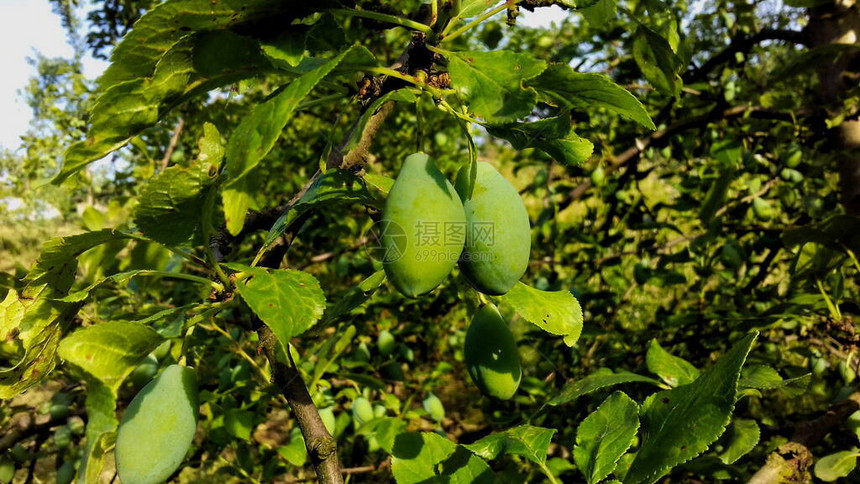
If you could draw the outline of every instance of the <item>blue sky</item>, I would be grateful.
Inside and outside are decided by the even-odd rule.
[[[0,48],[0,66],[3,66],[0,78],[0,148],[14,149],[19,146],[19,136],[25,132],[31,116],[29,107],[20,99],[19,92],[35,72],[35,68],[27,63],[27,57],[33,57],[37,51],[48,57],[72,57],[73,51],[67,41],[66,34],[57,15],[53,14],[48,0],[0,0]],[[104,68],[106,63],[89,58],[84,60],[85,74],[95,78]]]
[[[20,98],[19,92],[35,72],[34,67],[27,63],[27,58],[38,52],[48,57],[71,57],[73,53],[58,16],[53,13],[48,0],[0,0],[0,64],[2,71],[0,78],[0,148],[14,150],[19,147],[19,137],[26,131],[31,115],[29,107]],[[568,14],[557,7],[537,9],[535,13],[524,11],[518,19],[518,25],[533,27],[546,26],[551,22],[563,19]],[[88,58],[84,60],[84,73],[91,78],[97,77],[107,65],[104,61]]]

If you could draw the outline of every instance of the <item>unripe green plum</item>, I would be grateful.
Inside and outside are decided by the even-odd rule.
[[[391,355],[395,348],[396,342],[394,337],[388,330],[384,330],[380,332],[377,341],[377,347],[381,355],[386,356]]]
[[[73,482],[75,473],[74,462],[72,461],[66,461],[57,469],[56,476],[56,484],[70,484]]]
[[[795,144],[790,146],[786,156],[785,157],[785,165],[790,168],[796,167],[801,163],[803,154],[799,146]]]
[[[472,380],[484,395],[501,399],[510,399],[517,391],[522,375],[520,357],[516,343],[507,323],[493,304],[487,304],[479,309],[473,317],[465,338],[464,358]]]
[[[606,177],[604,169],[599,166],[591,173],[590,177],[593,184],[598,187],[601,187],[605,185]]]
[[[64,425],[57,428],[54,433],[53,439],[55,445],[59,448],[63,448],[68,447],[71,443],[72,433],[69,427]]]
[[[5,459],[0,455],[0,483],[6,484],[12,482],[15,472],[15,465],[13,461]]]
[[[743,259],[736,245],[732,243],[726,243],[721,249],[720,254],[720,258],[724,266],[730,269],[735,270],[740,267],[743,262]]]
[[[197,427],[198,397],[196,373],[190,368],[179,365],[171,365],[142,389],[133,399],[124,413],[118,429],[115,451],[119,477],[124,484],[153,484],[165,481],[182,463],[191,444]]]
[[[336,419],[332,407],[328,407],[320,410],[319,411],[320,416],[326,428],[331,435],[335,435],[336,425]]]
[[[440,399],[434,393],[429,393],[422,403],[423,408],[425,409],[433,420],[439,422],[445,417],[445,409]]]
[[[374,412],[372,404],[364,397],[358,397],[353,403],[352,409],[353,417],[358,425],[361,425],[374,419]]]
[[[530,225],[527,211],[517,190],[489,163],[479,162],[477,166],[477,174],[471,198],[468,198],[469,166],[464,166],[458,174],[456,182],[457,190],[464,202],[467,224],[466,247],[459,265],[463,276],[480,292],[492,295],[503,295],[520,280],[528,266],[531,244]]]
[[[448,276],[462,253],[465,240],[465,215],[461,201],[451,184],[424,153],[416,153],[406,158],[399,174],[387,197],[382,216],[383,231],[381,240],[385,255],[383,262],[386,275],[396,289],[408,297],[416,297],[431,291]]]
[[[774,217],[775,213],[774,209],[771,204],[767,201],[763,199],[759,198],[755,198],[752,203],[752,207],[755,217],[761,221],[766,221],[770,220]]]

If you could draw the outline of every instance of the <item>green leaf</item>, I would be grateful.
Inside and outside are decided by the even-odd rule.
[[[114,446],[118,421],[115,415],[116,400],[114,392],[109,388],[97,380],[90,380],[87,385],[87,394],[85,406],[87,414],[86,437],[86,445],[83,458],[78,473],[78,484],[98,483],[103,469],[106,463],[106,455]]]
[[[508,293],[503,296],[503,301],[511,306],[523,318],[546,332],[564,337],[564,341],[567,346],[573,346],[580,336],[583,324],[582,310],[578,301],[570,291],[543,291],[527,286],[519,281]]]
[[[680,94],[682,82],[679,74],[683,64],[670,46],[667,40],[660,35],[641,24],[633,38],[633,56],[643,75],[658,91],[677,98]]]
[[[592,413],[583,420],[577,428],[575,445],[573,450],[575,465],[585,475],[587,483],[592,484],[605,478],[614,470],[618,461],[631,445],[639,427],[638,405],[623,392],[616,392],[611,395]]]
[[[67,336],[60,342],[59,355],[62,359],[84,371],[91,377],[100,381],[116,393],[124,379],[134,370],[147,355],[158,347],[165,340],[151,328],[135,322],[110,321],[79,329]]]
[[[744,389],[772,390],[779,389],[784,392],[790,397],[799,396],[805,392],[811,379],[811,373],[788,379],[783,379],[773,368],[766,365],[754,365],[743,370],[739,382],[739,388]]]
[[[65,153],[63,166],[52,182],[58,184],[87,165],[122,147],[145,129],[153,126],[171,110],[198,94],[272,69],[270,63],[262,54],[256,41],[228,32],[205,32],[187,37],[171,47],[158,62],[154,72],[113,84],[99,96],[89,118],[90,127],[86,139],[72,144]]]
[[[356,147],[362,138],[366,139],[365,134],[369,121],[384,105],[390,101],[411,104],[416,104],[422,91],[412,88],[402,88],[385,93],[371,103],[369,107],[363,111],[357,122],[354,129],[350,128],[350,135],[345,145],[333,148],[339,150],[343,154],[347,153]]]
[[[504,51],[491,52],[453,52],[448,55],[451,84],[459,93],[472,112],[493,124],[511,122],[529,115],[535,106],[537,97],[535,90],[523,86],[523,82],[540,74],[546,67],[546,63],[527,54]]]
[[[356,435],[373,436],[383,449],[390,454],[393,454],[395,442],[398,436],[406,431],[406,422],[398,418],[388,417],[382,417],[367,422],[356,430]]]
[[[470,18],[478,15],[498,3],[498,0],[462,0],[459,13],[456,15],[460,18]]]
[[[118,231],[107,229],[51,239],[43,244],[40,256],[29,272],[24,281],[29,286],[34,287],[49,283],[54,288],[56,293],[63,295],[72,284],[77,267],[77,258],[86,251],[100,245],[111,241],[124,239],[137,238],[135,235]]]
[[[236,28],[255,21],[269,18],[295,9],[295,6],[279,0],[220,0],[216,2],[209,0],[169,0],[154,7],[146,13],[116,47],[111,54],[111,64],[99,79],[99,85],[102,90],[121,82],[151,76],[159,60],[178,42],[193,32],[232,28]]]
[[[253,428],[253,413],[239,409],[231,409],[226,412],[224,418],[224,427],[230,434],[237,438],[250,441]]]
[[[371,275],[354,287],[337,297],[336,301],[327,308],[322,319],[321,324],[325,326],[345,315],[366,302],[385,281],[385,274],[383,270],[380,270]]]
[[[449,484],[494,483],[499,482],[488,465],[481,459],[462,446],[458,445],[435,433],[419,432],[400,433],[395,439],[392,451],[392,472],[398,484],[415,484],[425,482],[444,482]]]
[[[814,466],[814,472],[816,477],[826,482],[830,482],[835,481],[840,478],[846,477],[855,469],[857,462],[857,458],[860,454],[856,449],[852,449],[854,450],[837,452],[826,456],[818,460]]]
[[[259,318],[271,329],[286,349],[292,338],[301,334],[315,324],[321,317],[325,308],[325,297],[316,278],[305,272],[293,270],[273,270],[269,272],[264,269],[245,266],[238,264],[228,264],[229,269],[243,272],[247,278],[237,281],[236,286],[239,294]]]
[[[31,288],[26,288],[27,295],[19,297],[15,290],[8,291],[4,300],[0,305],[0,340],[17,350],[8,367],[4,357],[0,364],[0,398],[11,398],[37,384],[54,369],[56,362],[56,352],[62,333],[79,309],[79,304],[68,304],[47,299],[52,289],[44,284],[37,293]]]
[[[551,440],[557,430],[527,425],[521,425],[485,437],[472,444],[463,446],[477,455],[487,460],[496,459],[503,455],[519,455],[539,465],[545,464]]]
[[[177,246],[188,241],[199,226],[207,192],[217,178],[224,151],[221,142],[221,136],[213,124],[204,123],[204,136],[200,139],[200,156],[188,166],[174,165],[155,175],[143,186],[138,203],[133,213],[134,221],[142,233],[151,239],[169,246]]]
[[[261,45],[264,53],[273,60],[286,62],[288,66],[295,67],[299,65],[303,58],[306,48],[307,38],[311,28],[298,25],[291,25],[289,29],[284,29],[284,31],[276,37],[270,40],[262,40]]]
[[[758,333],[753,333],[741,340],[709,370],[704,372],[693,383],[670,390],[661,391],[648,397],[643,404],[641,414],[644,439],[624,482],[629,483],[653,483],[675,466],[687,461],[703,452],[724,432],[734,406],[741,369]]]
[[[732,464],[748,453],[758,444],[760,437],[760,430],[755,420],[745,419],[734,419],[728,432],[729,436],[729,440],[724,450],[718,457],[726,464]]]
[[[646,363],[649,371],[657,375],[671,387],[676,387],[692,383],[699,375],[699,370],[685,360],[679,357],[673,356],[660,346],[656,339],[652,339],[646,355]]]
[[[488,126],[487,130],[491,135],[508,140],[516,150],[531,148],[539,149],[563,164],[574,166],[580,165],[590,157],[593,152],[593,144],[589,141],[576,135],[572,130],[569,116],[566,112],[564,115],[533,122],[499,126]]]
[[[539,92],[541,101],[567,109],[591,109],[595,107],[602,107],[618,114],[629,118],[650,129],[657,129],[644,107],[637,98],[603,74],[593,73],[580,73],[573,70],[570,66],[556,64],[549,67],[540,75],[531,81],[526,82],[527,86],[535,88]]]
[[[303,437],[299,428],[295,426],[290,433],[290,439],[287,445],[278,448],[277,452],[291,464],[298,467],[303,466],[307,460],[307,453]]]
[[[274,146],[285,126],[293,116],[297,107],[319,82],[335,68],[347,55],[358,56],[362,55],[373,56],[363,46],[352,46],[321,66],[299,77],[264,102],[256,106],[249,115],[245,116],[231,135],[226,150],[226,174],[228,181],[222,194],[227,227],[231,234],[236,235],[241,231],[250,202],[250,194],[253,188],[248,183],[248,173],[255,168]]]
[[[636,382],[648,383],[659,386],[659,382],[652,378],[625,371],[621,371],[614,373],[609,368],[601,368],[593,373],[577,381],[565,384],[558,395],[547,402],[550,405],[556,406],[573,402],[580,397],[608,387],[620,384]]]
[[[617,0],[599,0],[591,6],[585,8],[581,8],[578,10],[592,27],[599,28],[603,26],[607,22],[615,17],[617,8]]]
[[[334,169],[320,175],[310,186],[305,193],[276,220],[269,232],[264,243],[264,247],[268,247],[284,234],[286,230],[295,219],[311,210],[329,205],[339,203],[359,202],[369,204],[377,204],[377,198],[366,187],[363,181],[349,171]]]

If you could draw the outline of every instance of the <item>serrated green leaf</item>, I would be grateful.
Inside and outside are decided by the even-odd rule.
[[[392,472],[398,484],[414,484],[426,482],[443,482],[451,484],[496,483],[497,479],[487,464],[481,459],[462,446],[458,445],[435,433],[421,432],[400,433],[395,439],[392,451]]]
[[[661,391],[648,397],[642,406],[641,419],[644,439],[624,482],[629,484],[642,483],[653,483],[675,466],[685,462],[705,451],[724,431],[734,407],[741,369],[758,333],[753,333],[742,339],[709,370],[705,371],[693,383],[670,390]]]
[[[760,430],[755,420],[745,419],[734,419],[727,433],[729,434],[729,440],[723,452],[719,456],[723,463],[728,464],[732,464],[748,453],[758,444],[760,437]]]
[[[592,109],[596,107],[601,107],[631,119],[650,129],[657,129],[644,107],[637,98],[604,75],[596,73],[580,73],[573,70],[570,66],[556,64],[549,67],[540,75],[533,79],[526,82],[526,86],[533,87],[539,92],[542,101],[567,109]]]
[[[237,264],[226,265],[232,270],[243,272],[247,278],[237,281],[236,286],[239,294],[259,318],[271,329],[283,346],[287,348],[292,338],[301,334],[315,324],[323,314],[325,307],[325,296],[316,278],[305,272],[293,270],[274,270],[270,272],[264,269],[245,266]]]
[[[543,465],[546,461],[549,446],[556,430],[528,425],[521,425],[485,437],[472,444],[463,446],[477,455],[487,460],[492,460],[504,455],[520,455],[535,463]]]
[[[448,57],[449,63],[448,67],[452,87],[457,90],[472,112],[493,124],[512,122],[531,113],[538,97],[534,89],[523,86],[523,82],[538,75],[546,68],[546,63],[527,54],[508,51],[495,51],[491,52],[452,52]]]
[[[589,484],[601,481],[614,470],[618,461],[631,445],[639,427],[638,405],[623,392],[616,392],[611,395],[592,413],[583,420],[577,428],[576,441],[573,451],[575,465],[583,474]]]
[[[224,152],[220,134],[212,124],[204,123],[204,134],[199,143],[201,151],[199,158],[191,162],[188,166],[174,165],[155,175],[143,186],[138,203],[133,212],[134,221],[141,232],[151,239],[169,246],[177,246],[189,241],[199,226],[207,192],[217,178]]]
[[[285,231],[294,220],[310,210],[336,203],[360,202],[369,204],[376,203],[377,199],[367,189],[361,179],[350,172],[344,170],[332,169],[321,175],[310,185],[305,193],[283,214],[275,222],[269,232],[264,243],[264,247],[268,247],[283,235]]]
[[[501,299],[514,309],[518,315],[546,332],[564,337],[564,341],[567,346],[573,346],[581,334],[583,323],[582,309],[578,301],[570,291],[541,291],[519,282]]]
[[[556,406],[573,402],[580,397],[608,387],[620,384],[636,382],[648,383],[659,386],[660,382],[652,378],[625,371],[614,373],[609,368],[601,368],[593,373],[577,381],[565,384],[559,394],[547,402],[548,405]]]
[[[814,472],[816,477],[826,482],[831,482],[841,478],[846,477],[855,469],[859,453],[856,448],[852,450],[837,452],[823,457],[816,462],[814,466]]]
[[[679,357],[673,356],[660,346],[656,339],[652,339],[646,355],[646,363],[650,372],[656,374],[671,387],[676,387],[692,383],[699,375],[699,370],[685,360]]]
[[[590,157],[593,152],[593,144],[589,141],[576,135],[571,129],[571,124],[569,116],[566,112],[564,115],[533,122],[499,126],[488,126],[487,129],[490,134],[508,140],[516,150],[531,148],[539,149],[563,164],[574,166],[580,165]]]
[[[256,106],[249,115],[245,116],[231,135],[226,150],[226,176],[228,181],[222,194],[227,228],[231,234],[236,235],[241,231],[250,202],[250,194],[253,188],[247,182],[247,176],[272,149],[284,128],[295,113],[296,108],[320,81],[348,56],[372,56],[366,48],[359,46],[352,46],[321,66],[299,77],[264,102]]]
[[[739,388],[744,389],[772,390],[779,389],[791,397],[800,395],[804,393],[811,379],[811,373],[788,379],[783,379],[773,368],[766,365],[754,365],[743,370],[739,382]]]
[[[64,338],[60,343],[58,354],[62,359],[87,373],[91,377],[100,381],[116,393],[124,380],[140,363],[147,355],[158,347],[165,340],[151,328],[135,322],[110,321],[77,330]]]
[[[48,283],[56,290],[52,297],[65,295],[72,283],[77,269],[77,257],[89,249],[114,240],[137,238],[135,235],[114,230],[107,229],[51,239],[44,243],[39,257],[24,280],[29,287],[37,287]]]
[[[151,76],[158,62],[177,42],[195,32],[236,28],[257,20],[266,19],[295,9],[295,5],[278,0],[220,0],[216,2],[209,0],[169,0],[154,7],[146,13],[116,47],[111,54],[111,64],[98,80],[102,91],[121,82]]]
[[[0,339],[19,350],[8,362],[5,356],[0,362],[0,398],[12,398],[38,383],[53,370],[56,364],[56,351],[63,332],[79,309],[80,305],[64,303],[48,299],[48,295],[55,293],[48,285],[41,285],[37,293],[32,287],[26,288],[27,295],[20,297],[15,290],[9,290],[0,306]]]
[[[677,98],[680,94],[682,83],[680,75],[683,63],[674,52],[665,38],[641,24],[633,38],[633,53],[634,59],[645,77],[658,91]]]
[[[171,110],[198,94],[272,69],[270,63],[262,54],[256,41],[228,32],[206,32],[187,37],[171,47],[157,63],[154,73],[113,84],[100,95],[91,113],[87,138],[71,145],[65,153],[63,166],[52,182],[59,183],[89,164],[120,148],[144,130],[154,125]]]

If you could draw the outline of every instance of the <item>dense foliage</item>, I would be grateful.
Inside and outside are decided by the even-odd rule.
[[[0,154],[0,202],[0,218],[0,430],[0,481],[110,482],[125,459],[128,483],[145,472],[177,482],[293,482],[297,480],[396,482],[806,482],[851,476],[860,452],[860,394],[857,390],[860,232],[859,7],[850,1],[523,0],[499,3],[482,0],[421,1],[139,0],[93,1],[81,23],[79,1],[52,0],[78,50],[111,57],[111,66],[96,82],[82,78],[79,60],[38,59],[38,76],[25,92],[37,119],[19,151]],[[387,197],[407,155],[423,151],[453,184],[468,207],[483,160],[517,188],[531,225],[530,263],[522,280],[502,295],[478,293],[457,268],[431,293],[407,299],[387,279],[378,242]],[[162,378],[190,369],[192,377],[161,386],[183,426],[164,425],[136,440],[134,425],[165,416],[145,399]],[[513,336],[520,361],[501,384],[481,350],[497,347],[509,356]],[[557,22],[540,29],[519,25],[522,12],[558,8]],[[149,467],[134,459],[135,442],[143,456],[161,456]],[[40,223],[50,206],[61,218]],[[158,433],[176,438],[162,449]],[[53,237],[35,253],[35,239]]]

